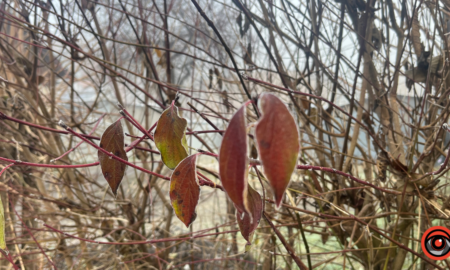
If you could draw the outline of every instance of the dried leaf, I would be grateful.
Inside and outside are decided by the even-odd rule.
[[[216,76],[217,82],[217,84],[220,90],[222,90],[223,86],[222,76],[221,75],[218,69],[216,68],[214,68],[214,72]]]
[[[160,117],[155,131],[154,138],[155,143],[161,154],[163,163],[171,169],[174,169],[182,160],[188,156],[188,149],[185,135],[187,124],[187,120],[178,116],[178,108],[172,104],[169,108],[164,111]]]
[[[223,187],[238,210],[242,212],[247,212],[247,190],[248,186],[247,179],[248,168],[247,147],[248,143],[247,140],[245,111],[247,110],[243,105],[235,114],[230,121],[227,129],[224,134],[219,154],[219,172]]]
[[[100,147],[107,151],[124,160],[128,161],[124,147],[124,134],[120,120],[118,120],[109,126],[104,132],[101,138],[100,143]],[[103,174],[114,194],[117,195],[117,190],[123,178],[127,165],[115,159],[111,158],[100,150],[98,152],[98,156]]]
[[[250,156],[252,159],[256,159],[258,158],[258,154],[256,146],[254,141],[251,141],[250,143],[251,147],[250,145],[251,152],[250,150]]]
[[[255,132],[260,158],[262,162],[265,174],[274,192],[277,207],[281,205],[282,197],[289,183],[292,174],[296,166],[300,147],[299,142],[299,135],[295,121],[293,117],[285,105],[274,95],[265,93],[260,97],[259,104],[263,115],[256,127]]]
[[[329,238],[329,233],[327,232],[327,228],[323,228],[322,231],[321,238],[323,246],[324,245],[326,244]]]
[[[263,206],[261,195],[250,186],[248,186],[248,205],[249,209],[248,210],[250,214],[237,210],[236,212],[237,220],[242,236],[248,241],[247,245],[251,245],[251,240],[253,233],[256,229],[262,216]]]
[[[6,249],[5,234],[5,224],[4,209],[1,197],[0,198],[0,249],[4,250]]]
[[[387,181],[386,180],[386,175],[388,163],[389,160],[384,152],[380,152],[378,155],[376,163],[376,166],[378,175],[378,179],[383,182]]]
[[[240,26],[238,27],[241,27],[242,21],[242,13],[240,13],[236,19],[236,23]]]
[[[155,48],[154,50],[159,58],[161,58],[163,54],[164,53],[160,50]]]
[[[412,25],[411,36],[412,44],[414,48],[415,52],[417,56],[420,56],[422,52],[422,48],[420,38],[420,27],[418,17],[418,12],[415,12],[414,16],[412,20]]]
[[[408,167],[405,165],[397,158],[398,159],[392,159],[391,162],[391,166],[393,170],[397,173],[406,174],[408,174]]]
[[[309,112],[310,118],[310,120],[315,123],[317,123],[319,117],[318,113],[318,109],[316,107],[312,107],[312,109],[311,107]]]
[[[164,52],[157,63],[157,65],[162,66],[160,67],[166,68],[167,66],[167,58],[166,54],[168,53]],[[173,67],[172,64],[171,67]]]
[[[195,211],[199,199],[200,191],[200,187],[198,183],[198,179],[196,173],[196,159],[198,154],[196,154],[188,157],[181,161],[175,169],[171,177],[170,186],[170,198],[172,206],[178,218],[188,227],[196,219],[197,215]]]
[[[213,76],[213,70],[211,69],[209,69],[209,87],[207,88],[211,89],[212,88]]]
[[[45,77],[43,76],[37,76],[37,81],[38,85],[40,85],[45,82]]]
[[[250,26],[250,21],[248,17],[246,15],[245,18],[244,25],[242,30],[241,37],[246,34],[246,33],[248,30]]]
[[[248,44],[245,54],[243,58],[244,62],[248,65],[253,65],[252,56],[252,48],[251,43],[248,43]]]

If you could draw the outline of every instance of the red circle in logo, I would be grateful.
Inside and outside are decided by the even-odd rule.
[[[450,256],[450,229],[440,226],[435,226],[430,228],[422,235],[421,244],[422,249],[426,256],[434,260],[444,260]]]

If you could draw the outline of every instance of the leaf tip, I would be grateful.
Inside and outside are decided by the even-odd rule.
[[[280,195],[275,195],[275,201],[276,209],[279,209],[281,206],[284,193],[284,192]]]
[[[186,228],[190,228],[188,227],[196,220],[197,216],[198,215],[194,212],[192,215],[192,217],[188,220],[182,222],[186,225]]]

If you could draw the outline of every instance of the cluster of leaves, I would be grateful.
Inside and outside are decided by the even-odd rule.
[[[255,134],[260,159],[264,169],[264,173],[272,188],[277,208],[281,205],[282,199],[296,165],[300,148],[298,129],[293,117],[283,102],[273,94],[265,93],[259,98],[259,108],[262,114],[261,119],[256,123]],[[254,165],[249,165],[248,150],[248,125],[246,119],[246,106],[251,102],[247,102],[234,114],[224,134],[219,154],[219,173],[223,188],[235,206],[238,225],[243,236],[250,244],[252,235],[258,225],[263,213],[263,199],[259,193],[247,183],[248,169]],[[170,200],[177,217],[188,227],[196,218],[196,209],[200,194],[200,187],[196,167],[197,158],[201,152],[189,156],[186,135],[187,121],[178,115],[178,109],[173,102],[161,115],[158,121],[154,136],[155,143],[161,154],[162,162],[169,168],[173,170],[170,180]],[[127,161],[126,153],[124,149],[124,133],[119,119],[105,130],[100,141],[100,148],[109,152],[122,159]],[[111,158],[99,149],[98,154],[103,175],[115,195],[125,173],[126,165],[122,161]]]

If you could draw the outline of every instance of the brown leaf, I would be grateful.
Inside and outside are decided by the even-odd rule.
[[[124,160],[128,161],[124,147],[124,135],[122,127],[120,120],[119,120],[109,126],[104,132],[101,138],[100,143],[100,147],[107,151]],[[126,164],[123,163],[110,157],[101,151],[98,151],[98,156],[103,174],[108,183],[111,188],[114,195],[117,195],[117,190],[123,178],[126,168]]]
[[[296,166],[300,147],[299,142],[299,135],[295,121],[293,117],[281,100],[274,95],[266,93],[261,96],[259,103],[263,115],[256,127],[255,132],[260,158],[262,162],[265,174],[274,192],[276,203],[279,208],[283,195],[289,183],[292,174]]]
[[[45,82],[45,77],[43,76],[37,76],[37,81],[38,85],[40,85]]]
[[[209,69],[209,87],[207,88],[211,89],[212,88],[213,76],[213,70],[211,69]]]
[[[420,27],[418,17],[418,12],[415,12],[414,16],[412,20],[412,25],[411,36],[412,44],[414,48],[415,52],[417,56],[420,56],[422,52],[422,48],[420,38]]]
[[[403,174],[408,174],[408,169],[406,165],[404,165],[398,158],[396,159],[392,159],[391,162],[391,166],[393,170]]]
[[[163,54],[164,53],[160,50],[155,48],[154,51],[156,52],[157,56],[161,58]]]
[[[221,75],[218,69],[216,68],[214,68],[214,72],[216,76],[217,82],[217,84],[220,90],[222,90],[223,86],[222,76]]]
[[[246,120],[245,116],[246,107],[242,106],[235,114],[230,121],[227,129],[223,137],[219,155],[219,172],[222,185],[228,195],[239,211],[246,212],[247,206],[247,187],[248,189],[247,176],[248,171],[247,166],[248,162],[247,153],[247,145]]]
[[[237,210],[236,213],[236,217],[242,236],[248,241],[247,245],[251,245],[251,240],[253,233],[256,229],[262,216],[263,206],[261,195],[250,186],[248,186],[248,205],[249,209],[248,210],[250,214]]]
[[[322,244],[325,245],[328,240],[329,236],[328,231],[327,233],[327,228],[324,228],[323,227],[321,236]]]
[[[257,149],[255,145],[254,141],[251,141],[250,146],[251,144],[250,149],[251,149],[250,153],[250,157],[253,159],[257,159],[258,158],[258,154]]]
[[[188,156],[188,149],[185,135],[187,124],[187,120],[178,116],[178,108],[172,104],[170,107],[163,112],[158,121],[154,136],[155,145],[159,150],[164,164],[171,169],[174,169],[182,160]]]
[[[383,182],[387,181],[386,180],[386,174],[388,163],[388,159],[385,153],[384,152],[380,152],[378,155],[376,163],[376,166],[378,175],[378,179]]]
[[[197,215],[195,211],[199,199],[200,189],[196,172],[196,159],[198,154],[196,154],[188,157],[179,163],[172,174],[170,182],[170,198],[172,206],[178,218],[188,227],[196,219]]]
[[[251,43],[249,43],[246,50],[245,54],[243,58],[244,62],[248,65],[253,65],[252,56],[252,48]]]

